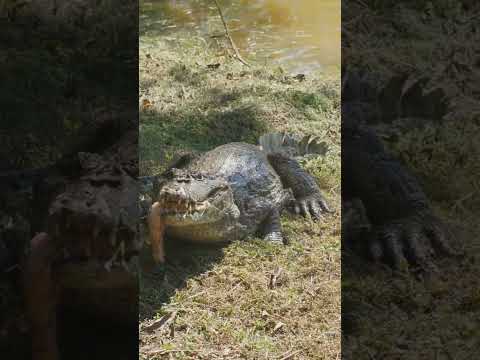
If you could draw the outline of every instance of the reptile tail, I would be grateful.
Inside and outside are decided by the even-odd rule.
[[[325,155],[328,150],[327,144],[319,139],[319,137],[311,135],[302,136],[297,134],[291,134],[276,132],[274,133],[268,133],[259,137],[259,145],[264,152],[269,153],[281,153],[293,157],[302,157],[306,155],[313,154],[322,156]]]

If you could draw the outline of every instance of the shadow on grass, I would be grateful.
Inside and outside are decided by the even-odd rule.
[[[184,288],[190,279],[207,272],[217,263],[223,258],[223,247],[227,245],[199,245],[182,242],[175,242],[167,240],[166,245],[167,263],[166,263],[164,275],[155,271],[155,267],[149,251],[144,251],[141,256],[142,268],[142,272],[140,288],[139,313],[140,321],[151,318],[161,311],[161,307],[166,303],[168,303],[177,290]]]
[[[140,164],[140,175],[152,175],[156,168],[163,169],[175,153],[181,151],[205,151],[227,143],[241,141],[241,142],[256,143],[260,135],[267,131],[267,125],[259,119],[260,109],[256,103],[242,103],[238,101],[243,96],[236,91],[225,91],[214,89],[206,94],[206,99],[200,100],[198,104],[189,104],[188,107],[180,108],[165,113],[149,110],[141,111],[139,148]]]

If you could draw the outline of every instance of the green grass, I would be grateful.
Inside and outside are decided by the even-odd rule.
[[[248,68],[228,57],[219,49],[204,50],[205,46],[200,40],[186,40],[174,45],[167,44],[161,39],[142,38],[140,55],[140,165],[142,175],[159,173],[179,151],[203,151],[234,140],[256,143],[259,136],[270,131],[283,131],[317,135],[327,142],[329,150],[324,157],[304,161],[303,165],[316,177],[335,213],[318,223],[289,215],[282,216],[283,231],[290,243],[286,246],[274,246],[257,239],[232,243],[224,247],[202,247],[186,244],[167,244],[168,264],[164,283],[149,271],[152,265],[147,251],[144,255],[145,269],[142,278],[140,302],[141,332],[141,355],[146,359],[167,358],[171,356],[176,359],[276,359],[294,352],[292,359],[336,359],[340,352],[340,153],[339,74],[310,74],[305,81],[299,82],[280,70],[257,66]],[[156,331],[150,332],[145,328],[158,318],[168,319],[169,314],[175,318]],[[220,63],[218,69],[209,69],[207,64]],[[274,286],[269,286],[272,276],[276,278]]]

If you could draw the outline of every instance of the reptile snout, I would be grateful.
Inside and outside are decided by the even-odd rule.
[[[95,193],[93,188],[84,184],[83,187],[73,187],[58,196],[50,207],[48,220],[49,232],[55,239],[60,248],[63,248],[65,258],[83,261],[89,259],[108,260],[120,262],[138,254],[140,245],[136,239],[136,227],[125,209],[108,205],[108,194]]]
[[[182,199],[187,197],[187,193],[183,187],[171,186],[165,186],[161,189],[160,193],[160,197],[163,198],[176,200],[174,199]]]
[[[195,200],[190,197],[187,192],[183,187],[175,186],[164,186],[160,192],[159,197],[159,201],[165,213],[187,213],[193,210],[196,204]]]

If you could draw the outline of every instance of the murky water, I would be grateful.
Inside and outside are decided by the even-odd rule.
[[[290,72],[305,73],[318,69],[338,68],[340,64],[340,0],[219,0],[231,34],[242,55],[249,60],[279,64]],[[206,37],[214,37],[223,33],[223,27],[213,0],[142,0],[140,7],[140,36],[154,36],[158,35],[175,36],[182,34],[194,34]]]

